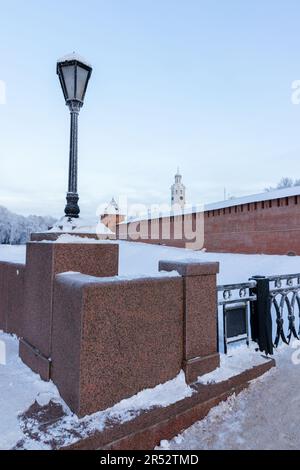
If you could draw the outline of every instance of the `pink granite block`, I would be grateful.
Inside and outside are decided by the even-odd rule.
[[[174,378],[182,368],[183,348],[183,286],[182,279],[177,277],[133,280],[105,280],[98,282],[87,276],[59,275],[55,284],[54,315],[53,319],[52,378],[66,402],[76,414],[81,416],[108,408],[123,399],[131,396],[146,388],[150,388]]]

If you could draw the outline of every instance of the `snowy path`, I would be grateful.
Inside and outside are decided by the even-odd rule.
[[[248,390],[243,391],[240,395],[231,397],[228,401],[214,408],[205,419],[195,424],[181,435],[169,442],[163,441],[160,448],[174,450],[248,450],[260,449],[267,450],[277,449],[284,450],[295,450],[300,448],[300,343],[296,342],[293,347],[281,347],[275,358],[277,362],[277,367],[252,383]],[[293,363],[292,358],[297,361],[298,365]]]

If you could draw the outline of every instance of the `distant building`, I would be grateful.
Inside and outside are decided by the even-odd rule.
[[[118,205],[114,198],[115,197],[113,197],[101,216],[101,222],[113,232],[115,233],[116,231],[116,227],[117,225],[125,220],[125,216],[124,214],[120,214],[120,210]]]
[[[184,209],[186,202],[186,188],[182,182],[182,176],[179,171],[179,167],[175,176],[175,182],[171,187],[171,206],[174,207],[180,207]]]

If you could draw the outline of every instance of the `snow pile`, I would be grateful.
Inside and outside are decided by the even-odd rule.
[[[43,242],[63,244],[66,243],[70,244],[74,243],[81,244],[100,244],[106,242],[102,240],[97,240],[94,238],[77,236],[66,233],[61,235],[56,239],[58,240],[52,241],[44,240]]]
[[[69,233],[81,233],[103,235],[111,235],[114,233],[110,229],[103,224],[100,220],[96,218],[90,219],[82,218],[72,219],[70,220],[66,217],[62,217],[59,221],[58,220],[48,232],[53,232],[58,233],[56,232]]]
[[[0,448],[2,450],[11,449],[22,441],[22,448],[29,449],[44,449],[51,448],[50,442],[58,442],[62,445],[68,445],[77,441],[80,437],[84,438],[96,430],[103,431],[107,422],[113,420],[122,423],[130,420],[137,416],[144,410],[148,410],[154,407],[162,407],[167,406],[192,395],[193,391],[185,382],[185,376],[182,371],[176,378],[154,388],[145,390],[130,398],[124,400],[107,410],[79,419],[73,414],[62,400],[56,387],[52,382],[44,382],[26,366],[22,362],[18,356],[18,342],[16,338],[0,332],[0,344],[5,345],[6,353],[6,365],[0,364]],[[42,406],[48,405],[50,401],[61,406],[64,414],[60,420],[55,421],[43,430],[39,427],[37,422],[32,419],[24,424],[19,416],[27,411],[29,407],[36,402]],[[31,439],[23,432],[26,427],[35,438]]]
[[[0,342],[5,346],[6,352],[6,365],[0,364],[0,394],[1,398],[0,403],[0,449],[11,449],[23,436],[19,422],[18,415],[23,412],[37,399],[42,398],[44,403],[47,396],[48,401],[51,399],[59,399],[59,395],[55,386],[51,383],[43,382],[41,379],[22,363],[18,356],[18,341],[16,338],[0,333]]]
[[[15,214],[9,211],[5,207],[0,206],[0,244],[22,244],[26,243],[29,239],[32,232],[46,231],[53,225],[54,219],[50,217],[41,217],[32,215],[27,217]]]
[[[250,348],[245,345],[243,345],[236,347],[231,347],[229,350],[228,355],[220,354],[220,367],[212,372],[198,378],[198,382],[206,385],[208,384],[221,382],[241,373],[249,368],[265,363],[267,359],[259,353],[256,350],[257,345],[251,344]]]
[[[91,67],[91,64],[83,57],[77,53],[75,52],[74,52],[64,56],[57,60],[57,63],[62,63],[68,61],[76,61],[80,62],[89,67]]]
[[[173,404],[188,397],[191,397],[194,392],[191,387],[186,384],[184,372],[182,370],[176,378],[158,386],[152,389],[147,389],[128,399],[125,399],[106,411],[97,413],[91,417],[85,418],[84,419],[89,421],[89,429],[95,429],[102,430],[107,419],[117,420],[121,423],[129,421],[141,413],[142,410],[148,410],[155,407],[165,407]]]
[[[73,286],[78,285],[76,286],[91,284],[95,285],[98,284],[111,283],[125,281],[131,281],[143,279],[155,279],[180,277],[177,271],[163,272],[154,274],[150,276],[139,274],[122,276],[118,275],[109,277],[97,277],[84,274],[77,272],[68,271],[57,275],[57,279],[62,279],[66,282]]]

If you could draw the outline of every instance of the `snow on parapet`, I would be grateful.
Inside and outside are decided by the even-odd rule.
[[[220,209],[245,204],[256,202],[268,201],[292,196],[296,196],[300,195],[300,186],[297,186],[289,188],[275,190],[271,191],[252,195],[244,196],[219,202],[204,205],[205,211],[212,210]]]
[[[164,217],[177,216],[185,215],[227,208],[250,203],[274,200],[294,196],[300,195],[300,186],[296,186],[284,189],[280,189],[267,192],[244,196],[217,202],[188,207],[182,210],[169,211],[165,212],[159,212],[130,219],[120,223],[119,225],[124,225],[133,222],[156,219]]]
[[[66,217],[62,217],[59,221],[58,220],[49,232],[75,233],[80,233],[104,235],[111,235],[114,233],[101,222],[95,218],[89,219],[83,218],[73,219],[69,222]]]

